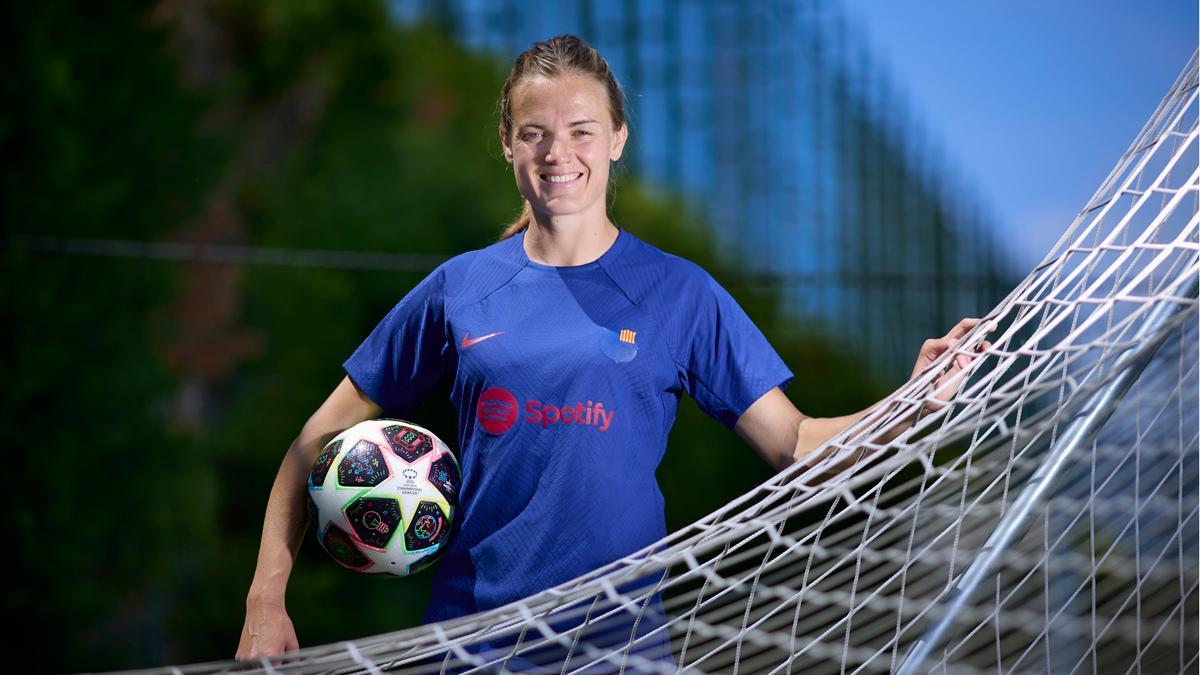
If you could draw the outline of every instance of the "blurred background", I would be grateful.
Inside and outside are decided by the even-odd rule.
[[[808,415],[841,415],[872,403],[906,380],[922,340],[942,334],[961,317],[986,313],[1040,259],[1139,129],[1196,45],[1195,3],[1158,3],[1154,9],[1070,1],[1048,14],[1031,3],[891,3],[812,1],[440,2],[213,0],[209,2],[24,3],[4,9],[8,63],[0,135],[5,157],[3,313],[11,338],[1,413],[15,460],[4,522],[16,552],[4,608],[22,672],[103,670],[231,658],[236,650],[270,487],[290,440],[343,375],[340,365],[394,303],[447,256],[493,243],[521,205],[496,137],[498,92],[514,57],[534,41],[569,31],[580,35],[608,58],[629,99],[632,135],[612,202],[613,221],[652,244],[702,264],[732,292],[798,376],[787,394]],[[308,534],[291,578],[287,605],[303,647],[417,626],[428,598],[429,575],[384,580],[343,571]],[[756,454],[685,398],[659,473],[670,531],[694,521],[772,475]],[[457,437],[447,388],[412,416],[447,440]],[[1149,46],[1132,56],[1118,48],[1125,39]]]

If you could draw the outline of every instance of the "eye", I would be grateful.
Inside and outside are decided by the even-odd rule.
[[[528,130],[523,133],[520,138],[526,141],[535,140],[541,137],[541,132],[534,130]]]
[[[591,135],[591,132],[583,130],[575,130],[574,135],[578,137],[589,136]]]

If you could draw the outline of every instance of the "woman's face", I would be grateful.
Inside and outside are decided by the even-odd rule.
[[[552,216],[579,214],[603,219],[605,215],[605,198],[610,162],[620,158],[627,135],[626,126],[614,130],[605,88],[601,83],[586,75],[564,74],[549,78],[540,76],[521,81],[511,94],[512,136],[507,138],[501,133],[506,158],[513,166],[518,189],[535,211]]]

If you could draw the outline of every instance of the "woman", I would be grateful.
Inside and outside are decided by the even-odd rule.
[[[247,615],[237,658],[249,658],[297,648],[296,634],[284,608],[284,588],[305,529],[304,479],[322,445],[333,435],[363,419],[398,416],[425,398],[444,376],[452,379],[451,399],[459,414],[459,455],[463,470],[460,507],[448,549],[436,569],[426,623],[493,608],[564,582],[665,537],[663,502],[655,477],[682,392],[692,396],[703,410],[734,431],[774,468],[783,469],[870,411],[829,419],[805,417],[782,392],[794,375],[729,294],[696,264],[653,247],[612,223],[605,209],[610,166],[622,156],[628,133],[621,91],[603,58],[575,36],[562,36],[535,45],[518,58],[502,90],[499,136],[525,205],[521,217],[492,245],[454,257],[437,268],[399,302],[345,363],[347,376],[303,428],[286,455],[269,499],[257,569],[247,600]],[[978,321],[967,318],[942,339],[925,342],[914,370],[918,373],[963,337]],[[943,377],[941,390],[952,391],[967,358],[960,356]]]

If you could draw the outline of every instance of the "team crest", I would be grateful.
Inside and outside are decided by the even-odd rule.
[[[629,329],[622,329],[618,332],[602,327],[601,344],[602,351],[615,362],[622,363],[630,361],[637,355],[636,331]]]

